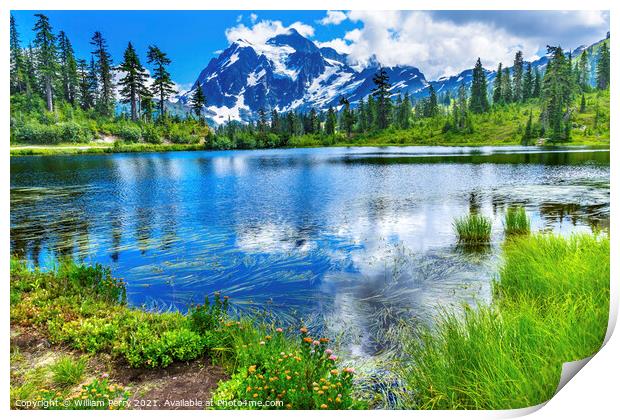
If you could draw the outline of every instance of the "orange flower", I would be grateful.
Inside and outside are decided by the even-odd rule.
[[[248,369],[249,373],[254,373],[256,370],[256,365],[251,365]]]
[[[300,331],[302,334],[306,334],[308,331],[308,329],[306,327],[302,327],[301,329],[300,327]]]
[[[325,409],[329,407],[325,404],[323,404],[319,407],[322,409]]]
[[[329,340],[328,338],[323,338],[325,337],[321,338],[318,340],[322,343],[326,343],[330,341]]]
[[[311,337],[305,337],[304,336],[303,341],[307,343],[312,343],[312,341],[313,341]]]

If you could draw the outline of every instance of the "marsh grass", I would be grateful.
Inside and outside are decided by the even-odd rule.
[[[440,315],[434,328],[404,328],[401,333],[402,355],[393,365],[404,383],[406,391],[399,394],[398,405],[402,408],[437,409],[510,409],[535,405],[551,399],[557,387],[563,362],[578,360],[593,355],[601,346],[606,332],[609,309],[609,237],[601,235],[578,235],[567,238],[556,236],[533,235],[516,237],[504,245],[504,263],[498,280],[494,285],[494,299],[492,305],[479,305],[476,309],[466,308],[462,314],[446,310]]]
[[[518,207],[514,208],[512,207],[507,209],[504,220],[504,229],[506,235],[526,235],[530,233],[530,220],[524,208],[522,207]]]
[[[53,375],[53,382],[61,387],[68,387],[76,385],[82,380],[86,367],[86,359],[82,357],[76,359],[70,356],[61,356],[54,364],[49,367]]]
[[[457,219],[452,223],[460,244],[475,245],[488,243],[490,240],[492,223],[489,218],[478,214],[471,214]]]

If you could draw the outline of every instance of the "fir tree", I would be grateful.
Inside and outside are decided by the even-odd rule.
[[[537,68],[535,68],[534,75],[534,83],[532,91],[532,97],[537,99],[540,98],[541,94],[541,84],[542,86],[541,78],[540,74]]]
[[[77,68],[77,63],[71,43],[64,32],[60,30],[58,37],[58,42],[59,56],[61,80],[64,99],[68,102],[72,104],[76,103],[79,88],[78,84],[79,84]]]
[[[523,88],[522,95],[523,101],[526,101],[532,97],[533,90],[534,84],[534,75],[533,75],[531,63],[528,63],[527,68],[523,80]]]
[[[502,63],[500,62],[496,73],[496,77],[494,81],[493,96],[493,103],[497,105],[503,103],[502,84],[503,83],[502,78],[503,74],[502,67]]]
[[[170,74],[166,68],[171,62],[166,53],[162,52],[157,46],[149,46],[147,56],[147,60],[149,64],[153,65],[154,70],[153,75],[154,80],[152,86],[152,90],[155,96],[157,96],[159,104],[159,116],[161,119],[165,118],[165,102],[170,96],[176,92]]]
[[[10,89],[11,93],[16,92],[22,92],[26,90],[25,81],[25,75],[24,62],[21,44],[14,17],[11,14],[10,19]]]
[[[511,76],[509,68],[505,68],[504,73],[502,77],[502,87],[503,103],[511,103],[513,100],[512,83]]]
[[[408,92],[407,92],[399,108],[398,117],[400,129],[407,129],[410,127],[411,103]]]
[[[37,20],[33,29],[35,33],[34,45],[36,53],[36,69],[42,80],[43,84],[45,98],[48,111],[52,112],[54,108],[53,105],[53,85],[57,76],[58,68],[56,60],[56,37],[52,32],[52,28],[47,17],[42,14],[35,14]]]
[[[367,114],[367,108],[365,103],[364,98],[361,98],[359,102],[358,109],[358,130],[363,133],[364,133],[368,130],[367,121],[368,121]]]
[[[280,133],[281,127],[279,115],[277,110],[273,109],[271,113],[271,121],[270,129],[271,133],[278,134]]]
[[[525,145],[529,145],[530,141],[533,137],[532,118],[532,112],[530,111],[529,117],[527,122],[526,125],[524,133],[522,137],[522,143]]]
[[[479,114],[485,112],[489,109],[489,105],[487,95],[487,83],[486,76],[483,68],[479,57],[473,70],[470,100],[470,108],[471,112]]]
[[[202,89],[202,87],[199,83],[191,97],[190,104],[192,110],[196,115],[201,123],[203,123],[202,112],[203,108],[205,105],[206,99]]]
[[[138,121],[138,105],[141,94],[146,88],[146,82],[147,74],[144,68],[141,64],[138,56],[131,42],[129,42],[124,54],[122,63],[118,66],[117,70],[123,72],[124,76],[120,79],[119,84],[121,87],[120,94],[123,99],[122,102],[130,104],[130,114],[133,121]]]
[[[380,129],[384,129],[388,127],[390,123],[391,106],[391,102],[389,94],[389,91],[391,87],[387,73],[382,66],[377,73],[373,77],[373,81],[375,86],[372,90],[372,94],[376,101],[376,128]]]
[[[97,86],[98,92],[96,102],[98,110],[102,115],[109,116],[113,114],[114,100],[114,90],[112,74],[112,58],[108,50],[107,44],[101,33],[102,32],[96,31],[93,36],[90,43],[95,48],[93,52],[95,63],[95,68],[97,79]]]
[[[581,113],[585,113],[586,111],[586,103],[585,96],[582,92],[580,105],[579,112]]]
[[[37,76],[36,71],[36,57],[33,48],[32,44],[29,44],[28,49],[24,52],[23,56],[24,64],[24,70],[25,88],[27,93],[31,94],[33,90],[39,93],[39,85]]]
[[[548,51],[551,55],[543,81],[542,91],[543,103],[543,119],[552,132],[552,141],[557,141],[563,139],[567,140],[566,134],[568,129],[566,127],[565,114],[569,113],[569,107],[571,99],[571,76],[567,60],[561,47],[554,47],[548,46]]]
[[[79,97],[79,103],[81,108],[85,110],[92,108],[94,104],[94,99],[93,95],[94,91],[91,87],[91,81],[88,68],[85,60],[82,59],[77,60],[77,65]]]
[[[523,100],[523,55],[522,51],[518,51],[515,56],[512,75],[513,73],[513,99],[515,102],[519,102]]]
[[[336,122],[337,122],[336,115],[335,111],[333,107],[330,107],[328,110],[325,125],[325,133],[328,135],[333,135],[335,134]]]
[[[434,88],[431,84],[429,87],[429,96],[424,108],[424,117],[433,117],[438,115],[439,111],[436,93]]]
[[[267,116],[266,111],[262,108],[261,107],[258,111],[258,123],[257,121],[258,129],[259,133],[264,134],[267,132],[268,127]]]
[[[590,70],[588,54],[588,50],[586,48],[582,53],[580,57],[579,61],[577,65],[577,83],[581,91],[585,92],[589,91],[590,85]]]
[[[609,87],[610,79],[610,55],[609,50],[605,41],[601,46],[599,50],[599,54],[597,66],[597,85],[598,89],[606,89]]]
[[[353,130],[353,127],[355,123],[355,114],[351,111],[349,102],[345,97],[341,97],[338,104],[342,105],[342,111],[340,117],[340,127],[342,131],[346,132],[348,137],[350,137]],[[361,100],[360,105],[361,107],[362,102]]]

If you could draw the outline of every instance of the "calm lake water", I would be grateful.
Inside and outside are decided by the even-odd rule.
[[[504,212],[508,206],[524,205],[536,229],[566,234],[609,225],[609,150],[601,149],[514,147],[449,148],[441,147],[402,147],[398,148],[341,148],[247,151],[155,153],[11,158],[11,250],[34,264],[49,268],[58,256],[66,255],[111,266],[114,275],[127,280],[129,303],[162,309],[186,309],[191,302],[202,302],[205,293],[218,291],[230,296],[237,310],[268,309],[287,323],[299,318],[323,324],[332,334],[344,333],[353,354],[372,354],[383,346],[382,331],[401,318],[428,320],[438,307],[489,300],[490,282],[497,270]],[[493,218],[493,245],[485,252],[470,253],[458,248],[451,224],[454,218],[476,210]]]

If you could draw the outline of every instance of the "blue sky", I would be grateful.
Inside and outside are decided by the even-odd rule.
[[[301,33],[321,45],[331,46],[350,55],[351,61],[363,63],[374,55],[385,65],[408,64],[418,67],[430,78],[453,74],[471,66],[479,55],[485,67],[494,68],[499,61],[509,62],[517,49],[523,50],[526,58],[534,58],[542,54],[547,44],[560,44],[565,48],[574,48],[582,44],[589,44],[603,38],[609,29],[609,13],[602,11],[573,12],[551,11],[388,11],[384,12],[368,11],[142,11],[44,11],[56,32],[62,29],[68,35],[79,57],[87,57],[91,50],[89,42],[93,32],[99,29],[107,40],[114,60],[118,62],[128,42],[132,42],[144,60],[148,45],[155,44],[168,53],[173,62],[170,68],[174,80],[183,86],[193,83],[199,73],[217,53],[238,37],[244,37],[261,43],[268,37],[294,27]],[[24,46],[32,39],[32,27],[35,20],[33,11],[13,11]]]

